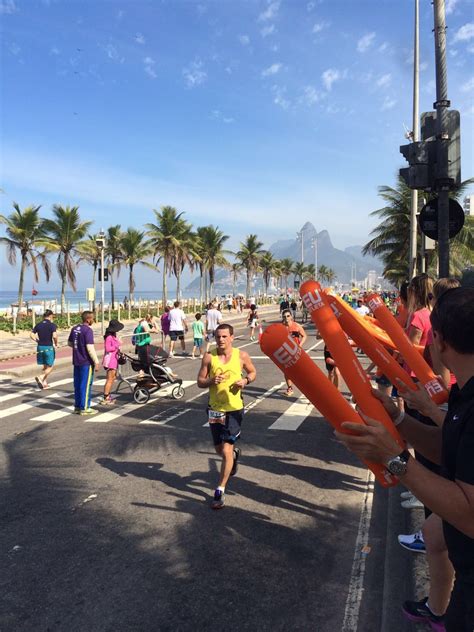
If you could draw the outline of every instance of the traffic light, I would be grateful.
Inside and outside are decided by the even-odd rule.
[[[108,268],[104,268],[104,282],[107,282],[109,279],[109,272]],[[99,268],[98,273],[98,279],[100,283],[102,280],[102,270],[103,269]]]
[[[459,187],[461,183],[461,158],[460,135],[460,112],[456,110],[448,110],[447,114],[448,168],[448,173],[449,185],[451,189],[455,189]],[[437,132],[436,125],[437,111],[423,112],[421,118],[421,135],[422,141],[430,142],[435,141]],[[436,155],[434,156],[433,175],[434,180],[438,178],[436,160]],[[433,185],[433,189],[437,188]]]
[[[435,163],[435,150],[436,152],[435,142],[431,141],[417,141],[406,145],[400,146],[400,151],[409,164],[409,167],[400,169],[400,175],[410,189],[418,189],[431,190],[434,184],[432,170]]]

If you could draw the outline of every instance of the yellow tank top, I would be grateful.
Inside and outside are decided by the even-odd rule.
[[[209,389],[209,406],[211,410],[227,412],[243,409],[242,390],[237,388],[230,390],[232,384],[241,379],[242,374],[239,349],[233,349],[231,358],[226,364],[222,363],[215,348],[211,353],[211,359],[209,377],[212,378],[219,374],[224,375],[226,379],[222,382],[216,385],[211,385]]]

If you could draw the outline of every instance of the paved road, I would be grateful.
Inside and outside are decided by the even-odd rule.
[[[53,390],[40,392],[29,383],[16,384],[2,378],[0,400],[0,437],[2,444],[0,490],[0,585],[3,603],[0,613],[0,632],[96,632],[223,630],[380,631],[386,503],[385,491],[377,490],[370,517],[372,494],[367,492],[367,473],[333,438],[331,428],[298,392],[289,400],[283,394],[282,376],[255,343],[248,343],[246,330],[238,327],[236,345],[246,349],[253,357],[259,377],[244,393],[248,411],[243,422],[242,463],[228,490],[226,509],[215,513],[208,508],[219,465],[205,423],[206,393],[195,386],[199,360],[173,358],[169,364],[183,379],[187,394],[177,402],[161,391],[144,406],[134,404],[129,393],[122,390],[115,407],[89,419],[72,414],[70,370],[58,371],[52,375]],[[307,347],[318,365],[323,366],[321,345],[310,326]],[[102,376],[98,375],[95,390],[99,396]],[[363,556],[359,549],[368,542]]]

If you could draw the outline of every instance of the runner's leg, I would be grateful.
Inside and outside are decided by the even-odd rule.
[[[216,447],[216,450],[222,457],[220,476],[218,486],[225,488],[230,476],[234,461],[234,444],[227,442],[225,442]]]

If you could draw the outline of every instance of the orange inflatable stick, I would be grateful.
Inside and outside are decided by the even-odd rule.
[[[365,415],[378,421],[385,427],[403,451],[405,444],[387,412],[380,401],[373,395],[370,381],[350,345],[347,338],[330,306],[324,293],[315,281],[309,280],[302,284],[299,291],[303,302],[310,313],[312,319],[322,336],[337,366],[356,401],[358,406]]]
[[[357,344],[364,352],[377,366],[381,374],[387,375],[391,382],[395,385],[398,378],[409,388],[417,391],[417,387],[409,375],[386,349],[371,333],[368,329],[364,327],[356,317],[354,310],[341,310],[339,303],[332,294],[327,294],[327,299],[342,328]]]
[[[396,346],[384,330],[379,327],[375,327],[356,312],[350,307],[336,294],[327,292],[339,305],[341,312],[345,312],[355,319],[377,340],[386,347],[392,350],[396,350]]]
[[[348,433],[341,426],[342,422],[347,421],[358,423],[364,423],[356,411],[351,407],[338,390],[315,364],[309,356],[288,333],[287,328],[281,324],[271,324],[265,329],[260,343],[262,351],[293,381],[300,390],[332,425],[338,431]],[[398,481],[382,464],[365,462],[382,486],[387,487],[395,485]]]
[[[377,294],[372,294],[367,297],[368,304],[371,310],[376,316],[397,346],[397,348],[405,361],[412,370],[423,385],[434,402],[439,405],[446,402],[448,398],[448,392],[441,382],[440,382],[422,356],[418,352],[394,317]]]

